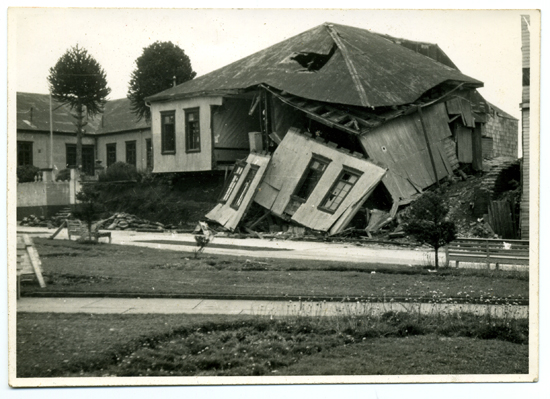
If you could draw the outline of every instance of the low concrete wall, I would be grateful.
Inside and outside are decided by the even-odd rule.
[[[70,186],[71,182],[62,182],[40,181],[41,182],[19,183],[17,186],[17,206],[20,207],[44,206],[53,205],[69,205],[71,202],[70,191]]]

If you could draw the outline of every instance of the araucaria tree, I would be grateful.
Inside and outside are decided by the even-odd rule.
[[[417,200],[411,205],[405,218],[404,231],[408,234],[414,236],[415,239],[421,243],[426,243],[435,249],[435,268],[437,269],[439,265],[438,256],[438,249],[456,239],[456,228],[455,223],[446,219],[449,209],[444,202],[442,196],[433,192],[426,192]]]
[[[190,59],[180,47],[170,42],[156,42],[143,49],[142,55],[136,59],[136,68],[132,74],[127,95],[128,99],[130,99],[132,112],[138,117],[138,121],[145,117],[145,121],[150,121],[150,111],[145,102],[145,98],[165,90],[173,86],[175,80],[175,84],[180,84],[189,80],[193,79],[196,75],[192,68]]]
[[[85,119],[86,115],[92,117],[102,112],[108,96],[111,90],[107,85],[106,74],[97,61],[83,48],[77,45],[68,50],[57,62],[54,67],[50,68],[50,74],[48,78],[51,95],[58,102],[69,105],[74,113],[77,138],[77,166],[81,171],[82,165],[82,138],[86,124]]]

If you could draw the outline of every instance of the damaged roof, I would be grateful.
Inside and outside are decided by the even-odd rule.
[[[472,88],[482,87],[484,83],[463,74],[458,70],[419,53],[381,35],[363,29],[337,24],[325,23],[212,72],[147,98],[148,102],[163,101],[232,90],[241,90],[264,84],[303,98],[319,101],[372,108],[408,104],[417,100],[427,91],[445,82],[456,82]]]

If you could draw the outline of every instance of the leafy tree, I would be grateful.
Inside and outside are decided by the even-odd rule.
[[[408,234],[414,236],[421,244],[426,243],[435,249],[435,268],[437,269],[439,265],[438,258],[438,249],[456,239],[456,227],[454,222],[445,219],[449,211],[448,205],[444,204],[442,195],[431,192],[426,192],[417,200],[411,205],[405,217],[404,231]]]
[[[88,228],[88,240],[92,240],[92,228],[93,222],[97,220],[101,214],[103,207],[100,198],[100,193],[93,184],[87,184],[82,186],[81,190],[76,195],[76,199],[80,202],[74,207],[73,214],[75,217],[84,221]]]
[[[84,49],[77,45],[68,50],[57,62],[54,67],[50,68],[48,79],[52,96],[57,101],[68,106],[77,113],[74,114],[77,137],[77,166],[80,170],[82,166],[82,137],[87,122],[84,121],[85,116],[94,116],[101,113],[111,89],[107,87],[106,74],[97,61]]]
[[[193,79],[196,75],[192,68],[190,59],[180,47],[170,42],[157,42],[143,49],[143,53],[136,61],[136,68],[132,73],[127,96],[130,99],[132,112],[137,116],[140,121],[143,117],[148,123],[150,120],[150,111],[145,102],[145,98],[165,90],[173,86],[173,81],[175,76],[176,84],[180,84],[189,80]]]

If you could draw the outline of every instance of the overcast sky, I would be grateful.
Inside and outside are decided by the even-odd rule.
[[[135,67],[135,61],[145,47],[156,41],[171,41],[184,49],[189,56],[195,71],[202,75],[327,21],[357,27],[412,40],[437,43],[463,73],[484,82],[485,86],[480,91],[488,100],[518,118],[521,98],[521,68],[520,11],[458,11],[322,10],[216,10],[74,9],[12,9],[15,38],[17,91],[48,93],[47,77],[50,69],[68,48],[77,44],[87,49],[105,70],[111,91],[110,100],[126,96],[131,73]]]

